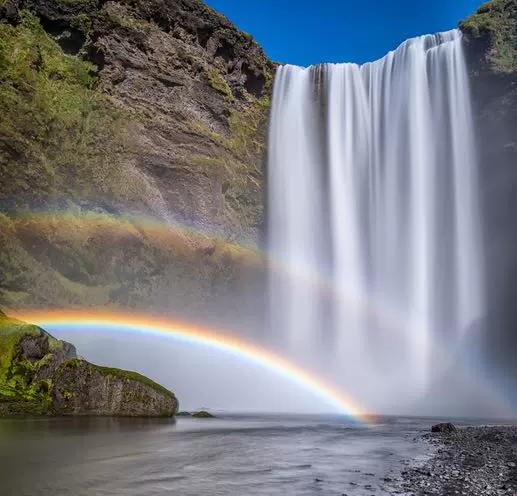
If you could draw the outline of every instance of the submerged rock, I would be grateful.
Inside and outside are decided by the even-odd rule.
[[[432,427],[431,431],[435,433],[448,433],[448,434],[452,433],[457,432],[457,429],[454,424],[453,424],[449,422],[447,423],[440,423],[432,426]]]
[[[11,319],[1,313],[0,318],[0,416],[31,414],[66,415],[98,415],[119,416],[172,417],[177,410],[178,403],[174,394],[151,380],[137,373],[113,368],[102,367],[77,358],[75,347],[69,343],[56,339],[41,328]]]

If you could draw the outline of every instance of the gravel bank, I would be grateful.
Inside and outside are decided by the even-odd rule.
[[[454,433],[432,433],[424,436],[436,449],[435,456],[421,467],[410,469],[402,474],[402,480],[396,483],[397,487],[390,488],[390,493],[419,496],[453,496],[458,495],[479,496],[517,495],[517,427],[479,427],[462,429]]]

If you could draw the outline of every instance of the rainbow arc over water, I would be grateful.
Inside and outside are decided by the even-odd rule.
[[[261,346],[230,334],[211,329],[149,315],[111,312],[81,311],[61,310],[59,311],[27,311],[10,314],[17,319],[53,329],[74,330],[87,330],[135,333],[168,337],[182,342],[209,347],[235,356],[261,366],[297,384],[302,388],[314,394],[327,404],[335,408],[337,412],[351,417],[361,423],[368,424],[371,420],[364,408],[338,388],[304,368]]]

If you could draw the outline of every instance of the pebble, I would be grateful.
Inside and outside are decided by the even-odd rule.
[[[517,427],[480,427],[461,429],[453,434],[427,434],[423,437],[436,448],[434,457],[421,467],[403,471],[401,480],[394,480],[389,477],[384,478],[385,490],[392,494],[411,494],[415,496],[437,496],[450,495],[473,496],[500,496],[517,495],[517,478],[515,474],[516,463],[510,460],[517,460]]]

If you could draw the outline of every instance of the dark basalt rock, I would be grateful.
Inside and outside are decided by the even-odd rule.
[[[457,429],[454,424],[450,423],[440,423],[432,426],[431,431],[434,433],[444,433],[449,434],[453,433],[457,431]]]
[[[517,307],[514,302],[517,295],[517,239],[514,214],[517,209],[517,166],[517,26],[517,0],[496,0],[482,5],[478,11],[459,24],[464,36],[473,106],[475,127],[480,172],[481,214],[484,243],[485,272],[487,307],[487,313],[477,324],[481,338],[477,351],[479,365],[484,362],[485,367],[505,390],[504,394],[513,398],[517,381],[517,342],[514,338],[514,331],[517,324]]]

